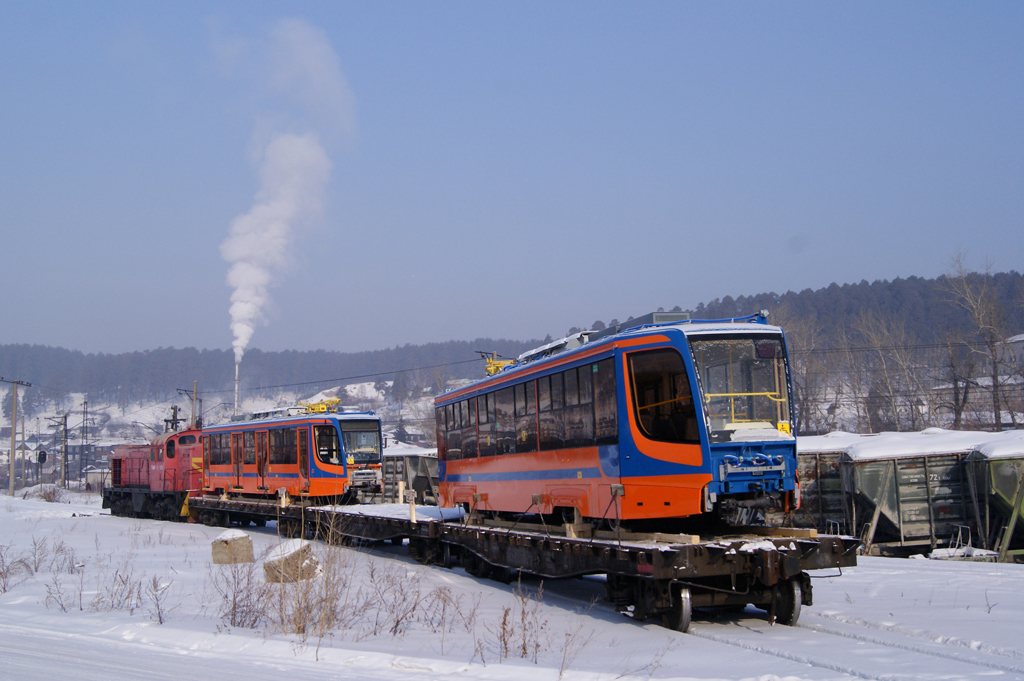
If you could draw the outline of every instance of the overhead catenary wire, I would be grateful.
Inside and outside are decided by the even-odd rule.
[[[326,383],[334,383],[345,382],[368,378],[372,378],[416,371],[459,365],[484,361],[478,357],[473,359],[456,361],[418,367],[380,371],[364,374],[291,383],[244,388],[243,390],[251,392],[255,391],[297,387],[313,385],[320,385]],[[200,391],[201,395],[211,395],[235,392],[233,388],[229,390],[222,390]]]

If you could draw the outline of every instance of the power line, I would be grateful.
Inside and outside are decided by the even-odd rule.
[[[319,385],[325,383],[334,383],[366,378],[371,378],[396,374],[464,364],[483,361],[479,358],[403,369],[383,371],[365,374],[323,379],[318,380],[274,385],[253,387],[244,389],[251,392],[255,391],[314,385]],[[224,390],[200,391],[204,395],[222,394],[234,392],[233,388]]]

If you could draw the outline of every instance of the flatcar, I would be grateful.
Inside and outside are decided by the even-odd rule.
[[[447,392],[435,399],[439,465],[440,506],[459,505],[482,514],[551,516],[554,520],[644,531],[674,531],[747,524],[771,509],[793,510],[799,505],[791,380],[783,329],[767,324],[767,311],[748,317],[724,320],[678,320],[575,335],[522,355],[517,362],[476,383]]]
[[[359,492],[379,492],[381,480],[382,440],[380,419],[371,412],[349,413],[314,412],[239,421],[208,427],[202,431],[202,492],[207,495],[229,495],[253,498],[274,497],[300,502],[335,503],[351,503],[357,499]]]
[[[191,428],[184,431],[170,431],[160,435],[145,445],[123,445],[116,448],[111,456],[111,483],[103,490],[103,508],[109,508],[114,515],[155,518],[169,520],[186,520],[181,511],[187,496],[198,494],[201,484],[202,449],[199,438],[201,431]]]

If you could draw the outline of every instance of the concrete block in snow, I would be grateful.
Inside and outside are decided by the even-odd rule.
[[[221,533],[212,543],[212,559],[214,564],[225,564],[254,563],[254,556],[252,543],[247,534],[239,530],[232,529]]]
[[[312,553],[310,542],[300,539],[292,539],[282,543],[268,556],[264,563],[264,573],[266,581],[274,583],[289,582],[311,579],[319,573],[319,565]]]

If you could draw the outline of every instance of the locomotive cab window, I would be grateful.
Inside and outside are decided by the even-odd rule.
[[[635,422],[645,437],[652,440],[676,443],[699,443],[699,430],[691,388],[682,356],[674,349],[660,349],[629,354],[629,363]]]
[[[175,441],[172,439],[167,441],[166,446],[166,459],[173,459],[175,455]]]

